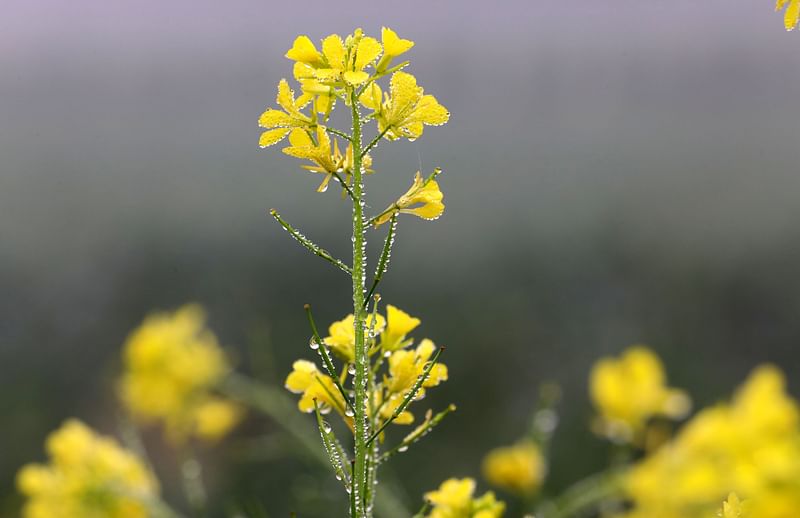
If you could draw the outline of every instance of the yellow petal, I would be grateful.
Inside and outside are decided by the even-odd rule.
[[[302,62],[296,62],[293,66],[293,75],[296,80],[300,81],[314,77],[314,68],[307,64]]]
[[[353,85],[357,85],[361,84],[365,82],[369,79],[370,75],[368,73],[361,71],[346,71],[343,75],[344,80],[349,84]]]
[[[402,210],[403,212],[413,214],[423,219],[430,220],[434,220],[440,217],[444,211],[445,205],[440,202],[431,202],[420,207]]]
[[[323,40],[322,46],[322,50],[330,68],[334,69],[343,70],[345,63],[346,51],[344,45],[340,36],[336,34],[331,34]]]
[[[385,55],[395,57],[404,53],[414,46],[414,42],[406,39],[400,39],[394,31],[387,27],[382,27],[381,36]]]
[[[405,72],[399,71],[393,74],[390,83],[390,91],[392,104],[394,109],[401,110],[410,105],[419,101],[422,96],[422,88],[418,87],[415,76]]]
[[[371,37],[364,37],[359,41],[354,63],[355,71],[361,71],[381,54],[382,48],[381,44],[375,39]]]
[[[423,95],[414,111],[414,119],[428,125],[441,125],[446,123],[449,119],[450,115],[447,109],[439,103],[433,95]]]
[[[309,146],[313,146],[313,142],[305,130],[294,128],[289,135],[289,141],[291,146],[298,147]]]
[[[319,62],[321,57],[314,44],[308,36],[302,35],[296,38],[291,49],[286,53],[285,57],[297,61],[310,64]]]
[[[296,360],[293,365],[293,371],[290,373],[285,382],[285,387],[292,392],[299,393],[304,391],[315,382],[315,377],[318,372],[316,365],[312,362],[305,360]]]
[[[278,142],[284,138],[288,134],[290,130],[286,128],[280,128],[271,130],[262,133],[259,140],[259,147],[264,148],[270,146]]]
[[[276,99],[277,104],[281,106],[286,112],[290,113],[297,111],[295,106],[294,93],[285,79],[281,79],[278,88],[278,93]]]
[[[292,125],[292,118],[286,113],[282,111],[273,109],[267,109],[260,117],[258,123],[260,127],[264,128],[287,127]]]
[[[379,111],[381,107],[382,95],[383,95],[380,86],[376,83],[371,83],[359,97],[361,104],[366,107],[375,111]]]
[[[784,21],[786,30],[789,31],[793,30],[797,25],[800,14],[800,0],[791,0],[788,7],[785,12]]]

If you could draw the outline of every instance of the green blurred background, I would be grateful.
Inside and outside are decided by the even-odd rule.
[[[797,166],[800,125],[800,35],[786,32],[771,2],[675,1],[453,1],[271,3],[258,1],[74,2],[10,0],[0,21],[0,443],[0,515],[16,515],[13,475],[22,463],[43,458],[43,439],[67,417],[77,416],[106,433],[115,433],[118,409],[113,392],[122,341],[149,311],[198,301],[208,309],[212,329],[234,353],[241,370],[281,383],[295,358],[311,358],[302,304],[310,301],[322,326],[348,313],[348,277],[294,244],[266,213],[271,206],[337,256],[348,256],[349,208],[335,192],[314,193],[318,180],[276,149],[259,150],[257,116],[274,101],[276,82],[291,75],[291,63],[282,56],[298,33],[317,39],[360,26],[375,35],[384,24],[418,43],[408,56],[421,84],[453,112],[448,126],[428,129],[419,141],[378,146],[368,191],[373,209],[380,209],[408,187],[414,172],[442,166],[446,213],[437,223],[402,219],[390,271],[380,290],[386,301],[424,319],[418,333],[446,346],[451,381],[430,393],[423,406],[442,407],[452,401],[460,408],[432,436],[396,460],[386,478],[402,481],[408,505],[417,508],[421,494],[450,476],[478,476],[482,454],[523,434],[539,383],[550,379],[563,385],[564,394],[550,483],[555,490],[607,463],[610,448],[587,430],[591,413],[585,383],[592,361],[634,343],[648,343],[665,359],[672,384],[690,390],[699,406],[725,398],[755,364],[769,360],[784,368],[796,393],[800,335],[800,177]],[[269,420],[251,418],[228,442],[204,452],[218,514],[242,501],[276,515],[328,516],[338,493],[333,477],[287,453],[252,455],[253,439],[276,432]],[[147,435],[169,498],[182,506],[170,451],[151,433]],[[370,249],[374,258],[382,235],[373,234]]]

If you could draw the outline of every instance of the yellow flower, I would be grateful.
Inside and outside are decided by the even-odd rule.
[[[259,126],[267,129],[260,137],[259,144],[262,148],[270,146],[280,141],[294,128],[311,128],[314,124],[311,118],[300,111],[313,99],[313,95],[305,93],[295,100],[293,91],[286,80],[282,79],[279,84],[276,102],[284,110],[268,109],[259,117]]]
[[[522,496],[532,495],[540,488],[546,472],[545,461],[539,448],[533,441],[524,440],[512,446],[499,448],[490,451],[483,461],[483,474],[487,481],[491,484]]]
[[[97,435],[80,421],[72,419],[65,422],[60,429],[52,433],[47,440],[47,449],[50,459],[48,464],[28,464],[17,473],[17,486],[26,499],[22,512],[23,518],[75,518],[96,517],[119,518],[144,518],[151,516],[144,502],[158,498],[158,483],[152,474],[134,454],[120,447],[113,439]]]
[[[164,421],[168,435],[172,440],[181,441],[192,435],[204,438],[211,438],[202,430],[208,430],[208,417],[204,413],[204,406],[217,400],[210,393],[230,370],[229,363],[215,336],[204,327],[204,313],[198,305],[187,305],[172,313],[156,313],[146,318],[142,325],[129,336],[124,346],[124,370],[119,385],[121,399],[134,416],[143,421]],[[212,436],[221,436],[236,423],[236,419],[227,419],[225,430],[220,428]],[[239,416],[239,412],[231,410],[230,414]]]
[[[373,115],[378,123],[379,131],[389,140],[396,140],[404,136],[413,142],[423,134],[424,125],[442,125],[448,121],[450,115],[447,109],[439,103],[433,95],[424,95],[424,89],[418,86],[415,76],[398,70],[392,75],[390,83],[390,93],[381,103],[383,95],[381,89],[376,83],[372,83],[362,94],[359,98],[360,102],[366,107],[373,110]]]
[[[387,305],[387,325],[381,336],[381,346],[384,351],[392,352],[410,345],[414,341],[411,339],[406,339],[407,334],[414,330],[421,323],[420,319],[411,316],[407,313],[391,305]]]
[[[719,508],[719,501],[731,491],[748,495],[748,513],[759,518],[784,518],[796,515],[800,505],[800,412],[795,401],[786,394],[784,376],[775,367],[765,366],[755,370],[735,395],[732,402],[704,409],[688,422],[674,439],[633,467],[626,477],[625,488],[633,503],[633,510],[624,518],[708,518]],[[735,516],[735,499],[729,499],[726,512]]]
[[[436,348],[434,342],[429,339],[423,339],[418,347],[414,350],[398,350],[392,353],[388,360],[389,368],[388,376],[384,376],[384,383],[389,393],[405,396],[406,392],[412,388],[418,377],[422,375],[428,362]],[[417,399],[424,397],[424,389],[433,387],[448,379],[448,370],[445,364],[437,362],[431,369],[429,374],[418,394]]]
[[[722,518],[747,518],[748,514],[745,510],[746,503],[741,502],[736,493],[730,493],[727,500],[723,503],[722,512],[718,515]]]
[[[305,129],[294,128],[289,135],[290,146],[281,150],[286,154],[298,158],[310,160],[316,164],[312,166],[304,165],[303,168],[316,173],[324,174],[325,176],[317,191],[324,192],[327,188],[330,180],[335,174],[340,174],[345,182],[348,182],[353,172],[353,151],[352,144],[349,144],[344,155],[340,152],[337,140],[333,138],[333,150],[331,150],[331,139],[323,126],[318,126],[316,132],[316,143]],[[362,162],[365,173],[369,174],[374,171],[370,169],[372,158],[368,154],[363,157]]]
[[[778,11],[788,4],[788,6],[784,14],[784,21],[786,30],[789,31],[793,30],[797,26],[800,15],[800,0],[777,0],[775,10]]]
[[[343,320],[335,322],[329,326],[329,336],[325,337],[323,340],[335,353],[345,361],[352,362],[355,360],[355,339],[354,316],[351,314],[346,316]],[[386,324],[384,317],[378,314],[374,317],[370,314],[366,319],[366,337],[370,331],[374,331],[375,337],[382,332]]]
[[[365,70],[368,66],[372,65],[382,52],[381,44],[373,38],[364,36],[361,29],[356,29],[353,34],[347,37],[344,42],[338,34],[331,34],[322,41],[322,53],[319,52],[307,36],[301,36],[296,39],[292,47],[285,56],[308,67],[308,73],[302,73],[301,78],[314,77],[316,84],[329,86],[358,85],[366,82],[371,76]]]
[[[388,222],[392,216],[398,213],[412,214],[427,220],[433,220],[439,218],[444,211],[443,194],[434,178],[439,174],[438,169],[428,179],[423,180],[420,173],[416,173],[414,181],[410,189],[393,204],[383,211],[373,222],[376,227]]]
[[[414,45],[413,41],[399,38],[394,31],[386,27],[382,27],[381,34],[382,42],[384,53],[376,67],[377,71],[381,73],[385,71],[391,61],[395,58],[411,49]]]
[[[603,358],[594,365],[590,377],[590,391],[592,400],[600,414],[597,424],[598,431],[614,441],[639,441],[649,419],[656,416],[680,418],[686,415],[690,409],[690,401],[685,392],[667,387],[663,367],[658,357],[650,350],[642,346],[629,348],[619,359]]]
[[[473,498],[476,484],[472,478],[457,479],[452,478],[443,482],[437,490],[426,493],[424,498],[432,504],[432,509],[427,518],[500,518],[505,510],[505,504],[496,500],[494,494],[490,491],[478,498]]]
[[[345,416],[345,402],[334,381],[331,377],[319,371],[314,363],[306,360],[296,360],[293,365],[293,370],[286,379],[285,386],[290,392],[303,394],[298,403],[298,408],[303,412],[309,413],[314,411],[314,401],[316,401],[321,413],[327,413],[333,408],[342,415]]]

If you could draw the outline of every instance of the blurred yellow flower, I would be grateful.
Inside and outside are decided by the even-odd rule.
[[[314,411],[314,402],[316,401],[321,413],[327,413],[334,409],[343,416],[345,415],[345,402],[334,381],[331,377],[319,371],[315,363],[305,360],[296,360],[293,365],[293,370],[288,376],[285,382],[285,386],[290,392],[303,394],[298,403],[298,408],[303,412],[309,413]]]
[[[135,455],[119,446],[113,439],[96,434],[79,420],[70,419],[48,437],[46,447],[50,460],[48,464],[28,464],[17,473],[17,486],[26,499],[22,512],[23,518],[146,518],[151,515],[148,511],[147,502],[157,500],[159,491],[156,479]]]
[[[374,220],[373,224],[377,227],[389,221],[394,214],[401,213],[412,214],[427,220],[437,219],[444,212],[443,195],[435,178],[437,171],[427,180],[423,179],[418,171],[411,188],[393,204],[386,209]]]
[[[452,478],[443,482],[437,490],[426,493],[425,498],[432,506],[432,510],[427,516],[431,518],[501,518],[505,509],[505,504],[496,500],[494,494],[490,491],[478,498],[473,498],[476,484],[472,478],[456,479]]]
[[[316,132],[316,142],[312,139],[307,130],[298,128],[293,129],[289,135],[290,146],[281,150],[286,154],[298,158],[310,160],[316,164],[312,166],[306,165],[300,166],[310,171],[326,175],[318,188],[318,192],[324,192],[334,174],[339,174],[344,181],[348,182],[353,172],[353,151],[352,144],[349,144],[344,155],[340,152],[337,140],[333,138],[333,150],[331,150],[331,139],[323,126],[318,126]],[[361,159],[364,173],[369,174],[373,172],[370,168],[373,159],[367,154]]]
[[[218,439],[235,425],[241,413],[237,405],[211,395],[211,392],[230,370],[228,361],[215,336],[204,327],[204,313],[198,305],[187,305],[172,313],[156,313],[146,318],[142,325],[129,336],[124,346],[123,360],[124,370],[118,387],[122,401],[135,417],[143,421],[163,421],[168,435],[172,440],[182,441],[193,435],[205,439]]]
[[[688,414],[691,404],[688,395],[683,391],[667,387],[664,370],[660,360],[650,349],[642,346],[637,346],[627,349],[619,359],[603,358],[593,366],[590,376],[590,394],[593,402],[599,413],[596,426],[598,432],[615,441],[640,441],[647,422],[650,418],[658,416],[673,418],[681,418]]]
[[[284,110],[268,109],[259,117],[259,126],[268,130],[261,134],[259,144],[262,148],[270,146],[280,141],[289,134],[292,128],[311,128],[315,124],[312,119],[300,111],[313,99],[313,94],[305,93],[295,100],[293,91],[286,80],[282,79],[279,84],[276,102]]]
[[[364,36],[362,29],[356,29],[353,34],[348,36],[343,42],[341,36],[334,34],[327,36],[322,42],[322,53],[318,51],[312,41],[306,36],[301,36],[296,39],[291,49],[286,53],[286,57],[304,65],[310,68],[310,72],[319,83],[339,86],[343,84],[352,85],[358,85],[365,82],[370,78],[370,74],[364,70],[372,65],[382,52],[382,46],[377,40],[371,37]]]
[[[450,115],[447,109],[439,103],[433,95],[424,95],[424,89],[418,86],[415,76],[398,70],[393,74],[390,81],[390,93],[384,100],[382,90],[376,83],[372,83],[361,95],[359,99],[362,105],[374,111],[372,115],[378,122],[379,131],[389,140],[396,140],[404,136],[412,141],[423,135],[424,125],[431,125],[436,126],[444,124],[449,120]]]
[[[514,445],[493,449],[484,459],[482,467],[484,476],[489,483],[524,497],[534,494],[540,488],[546,473],[546,466],[544,458],[538,446],[532,440],[524,440]]]
[[[735,395],[732,402],[705,409],[688,422],[674,439],[636,465],[629,473],[625,485],[634,507],[625,518],[706,518],[719,508],[719,503],[730,490],[747,496],[750,516],[761,518],[784,518],[796,516],[800,507],[800,412],[795,401],[786,394],[784,377],[776,367],[763,366],[756,369]],[[728,502],[729,514],[736,508],[735,499]]]
[[[786,30],[789,31],[793,30],[797,26],[800,15],[800,0],[777,0],[775,10],[778,11],[788,5],[784,14],[784,21]]]
[[[355,361],[355,339],[354,318],[353,314],[349,314],[343,320],[335,322],[329,326],[329,336],[325,337],[323,340],[339,357],[346,361],[351,362]],[[366,324],[367,334],[371,329],[376,336],[382,332],[386,324],[385,318],[378,313],[374,318],[371,313],[366,320]]]
[[[387,325],[381,336],[381,346],[383,350],[391,352],[405,347],[411,344],[414,340],[406,338],[407,334],[414,330],[421,323],[420,319],[411,316],[407,313],[391,305],[386,305],[386,315]]]

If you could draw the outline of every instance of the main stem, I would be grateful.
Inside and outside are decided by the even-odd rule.
[[[368,451],[367,438],[369,434],[367,416],[367,382],[369,373],[365,334],[365,310],[364,306],[365,276],[365,225],[363,213],[364,196],[362,180],[362,140],[360,115],[354,88],[350,90],[350,100],[352,115],[353,177],[353,236],[352,240],[353,248],[352,277],[355,344],[355,408],[354,413],[355,459],[351,499],[355,500],[355,507],[350,509],[355,518],[367,517],[369,512],[363,505],[365,492],[367,491],[367,459]]]

